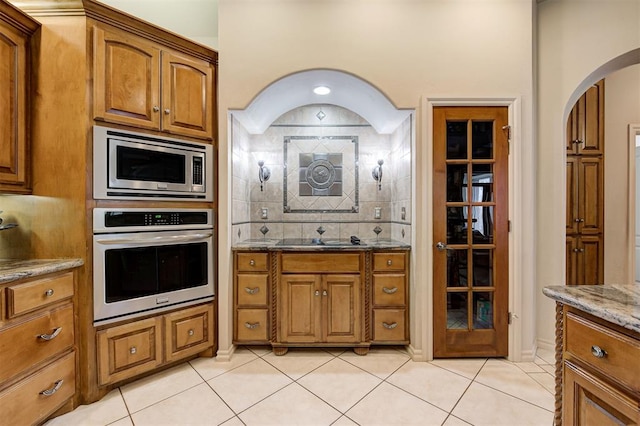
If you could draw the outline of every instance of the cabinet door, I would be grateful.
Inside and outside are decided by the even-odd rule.
[[[279,301],[279,316],[280,322],[279,327],[280,335],[278,340],[282,342],[297,343],[310,343],[322,341],[321,330],[321,322],[322,318],[321,311],[322,305],[321,300],[321,276],[317,275],[283,275],[280,282]]]
[[[604,247],[602,237],[598,236],[580,236],[578,240],[577,264],[576,271],[577,284],[584,285],[595,285],[604,283],[603,274],[603,253]]]
[[[162,364],[161,316],[142,320],[97,331],[98,376],[99,384],[103,385],[123,380],[153,369]]]
[[[0,188],[4,190],[21,192],[28,191],[28,159],[26,126],[27,76],[28,76],[26,57],[27,52],[26,39],[20,32],[3,23],[0,23]]]
[[[568,154],[599,155],[603,153],[604,149],[604,81],[602,80],[589,88],[579,99],[574,106],[569,116],[567,124],[567,131],[566,148]]]
[[[214,342],[213,329],[213,305],[208,304],[171,313],[164,316],[165,338],[165,362],[171,362],[192,355],[202,352],[212,347]]]
[[[604,190],[603,161],[601,158],[586,157],[581,157],[578,163],[578,168],[577,172],[578,176],[578,198],[577,202],[578,212],[577,220],[578,228],[578,232],[584,234],[597,234],[602,232],[604,223],[603,219],[604,205],[604,199],[603,194]]]
[[[566,165],[566,234],[574,234],[578,233],[579,225],[580,222],[578,206],[578,195],[579,191],[578,182],[578,166],[580,159],[576,156],[567,156]]]
[[[592,375],[569,362],[565,362],[563,370],[564,374],[563,409],[563,424],[570,425],[596,425],[600,426],[615,425],[636,425],[640,423],[640,410],[637,402]]]
[[[94,30],[94,119],[156,130],[160,130],[160,50],[144,40],[115,29],[106,29],[96,26]]]
[[[172,133],[208,139],[213,139],[213,93],[214,69],[209,63],[164,51],[162,55],[162,130]]]
[[[566,238],[566,280],[565,285],[577,285],[577,267],[578,245],[578,241],[577,241],[579,237],[575,236],[567,235]]]
[[[360,277],[356,275],[323,275],[322,295],[323,305],[325,314],[323,319],[324,341],[330,343],[336,343],[357,342],[361,341],[360,335],[361,329]]]

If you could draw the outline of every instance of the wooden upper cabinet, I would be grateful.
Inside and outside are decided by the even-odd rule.
[[[143,128],[160,130],[160,49],[136,37],[131,36],[121,31],[111,31],[98,27],[94,27],[95,44],[94,49],[94,119],[130,125]]]
[[[40,25],[10,5],[0,1],[0,192],[30,193],[30,185],[29,134],[28,130],[29,120],[27,116],[29,109],[30,49],[31,36]]]
[[[211,138],[213,122],[213,100],[212,91],[214,75],[212,67],[207,62],[167,52],[162,52],[162,97],[163,101],[162,122],[163,130],[173,133],[203,138]]]
[[[568,154],[595,155],[603,155],[604,135],[604,80],[602,80],[589,88],[579,99],[574,106],[569,116],[567,124],[567,133],[566,148]]]
[[[214,66],[207,61],[181,54],[123,30],[99,23],[94,28],[94,119],[180,135],[213,140],[214,105]]]

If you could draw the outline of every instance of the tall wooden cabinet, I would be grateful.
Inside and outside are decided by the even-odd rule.
[[[566,180],[567,190],[566,230],[567,238],[567,268],[566,285],[602,284],[604,279],[604,144],[604,81],[600,81],[585,92],[575,105],[570,114],[567,125],[567,138],[566,143],[567,157]]]
[[[186,140],[216,142],[216,82],[217,52],[94,0],[11,0],[13,4],[41,22],[38,50],[34,52],[33,129],[33,193],[47,202],[46,208],[34,209],[31,231],[40,238],[31,244],[35,258],[72,257],[84,259],[85,265],[78,273],[77,311],[78,333],[78,391],[74,405],[96,401],[118,385],[118,381],[132,379],[153,370],[133,368],[144,347],[137,343],[134,355],[122,337],[123,325],[136,322],[132,336],[140,336],[137,321],[148,320],[158,325],[154,330],[153,360],[146,365],[165,365],[198,353],[213,353],[215,344],[214,306],[203,307],[207,312],[193,316],[187,309],[124,321],[95,328],[93,324],[93,295],[92,214],[95,207],[193,208],[216,208],[211,202],[149,201],[114,201],[93,199],[92,127],[96,124],[165,136],[169,133]],[[50,217],[65,217],[64,221],[51,222]],[[105,357],[100,350],[109,348]]]
[[[41,25],[14,7],[2,1],[0,5],[0,193],[6,192],[13,193],[29,193],[31,189],[30,168],[30,142],[29,121],[30,105],[32,37]]]

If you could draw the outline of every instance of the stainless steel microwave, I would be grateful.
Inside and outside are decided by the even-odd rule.
[[[209,144],[180,140],[166,137],[162,137],[98,126],[93,127],[93,190],[95,199],[134,199],[147,198],[200,201],[213,201],[213,146]]]

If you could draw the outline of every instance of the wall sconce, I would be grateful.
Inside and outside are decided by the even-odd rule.
[[[384,162],[382,159],[377,160],[378,165],[374,167],[372,171],[372,175],[374,179],[378,184],[378,190],[381,190],[382,170],[382,166]]]
[[[264,161],[260,160],[259,162],[258,160],[259,170],[259,174],[260,188],[262,192],[263,190],[263,186],[264,182],[268,181],[270,177],[271,173],[270,169],[266,166],[264,165]]]

